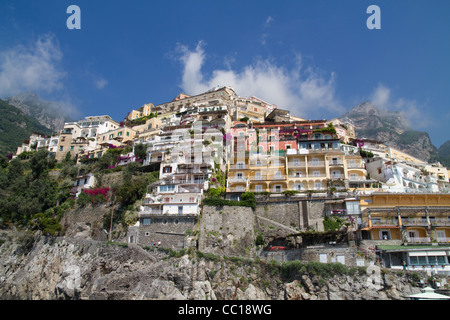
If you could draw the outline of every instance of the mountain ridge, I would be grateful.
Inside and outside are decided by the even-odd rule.
[[[357,137],[370,139],[382,142],[389,146],[396,148],[427,162],[440,162],[446,166],[450,166],[450,140],[445,143],[438,148],[431,142],[431,138],[427,132],[415,130],[409,125],[404,114],[398,111],[391,111],[379,108],[367,101],[356,106],[344,114],[341,118],[348,118],[353,121]]]

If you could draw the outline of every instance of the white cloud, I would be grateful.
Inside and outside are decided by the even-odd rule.
[[[0,96],[13,95],[26,91],[43,91],[49,93],[62,88],[61,80],[65,77],[65,73],[59,69],[58,64],[61,60],[63,56],[55,37],[51,33],[38,38],[36,42],[29,46],[19,45],[7,50],[0,52]]]
[[[268,16],[265,22],[265,26],[270,26],[271,22],[275,21],[274,20],[271,16]]]
[[[291,69],[281,66],[268,59],[257,59],[254,64],[245,66],[239,71],[229,69],[225,70],[218,69],[211,71],[209,76],[203,74],[201,69],[206,59],[206,54],[204,48],[204,43],[200,41],[194,50],[190,50],[187,46],[177,45],[178,57],[183,66],[181,88],[187,94],[193,95],[202,93],[218,85],[232,86],[239,96],[256,96],[271,103],[275,104],[280,108],[290,110],[293,115],[306,118],[324,118],[323,112],[332,112],[336,117],[345,110],[335,97],[335,74],[331,73],[328,77],[323,77],[319,71],[311,67],[304,67],[301,54],[297,54],[292,61]]]
[[[409,126],[414,129],[424,129],[428,127],[433,123],[429,116],[425,113],[428,109],[427,107],[419,104],[414,100],[403,98],[393,98],[391,93],[391,89],[382,84],[378,84],[378,85],[370,96],[370,102],[378,108],[382,110],[398,111],[402,113],[407,121]]]
[[[99,78],[95,79],[95,84],[98,89],[103,89],[108,83],[108,81],[102,77],[97,77]]]

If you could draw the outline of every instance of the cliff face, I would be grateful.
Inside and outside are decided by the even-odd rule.
[[[67,115],[67,111],[56,103],[52,102],[48,102],[41,100],[37,94],[31,93],[24,93],[11,97],[5,98],[6,102],[14,106],[22,111],[27,115],[36,119],[40,124],[53,131],[61,130],[64,126],[64,122],[69,120]]]
[[[439,157],[437,148],[432,143],[428,133],[414,130],[408,124],[404,115],[397,111],[380,110],[369,102],[365,102],[356,106],[343,116],[354,121],[357,138],[366,138],[383,142],[387,145],[403,151],[425,161],[436,161]]]
[[[0,235],[1,242],[0,253],[0,299],[112,299],[116,300],[131,299],[186,299],[190,300],[215,299],[225,300],[232,299],[236,289],[236,299],[244,300],[249,299],[286,300],[290,299],[309,300],[375,300],[408,299],[409,295],[421,292],[413,284],[414,278],[408,273],[390,271],[378,273],[379,277],[374,277],[371,270],[361,269],[352,273],[340,272],[324,276],[314,271],[317,267],[309,268],[295,262],[288,266],[240,258],[222,258],[208,254],[201,255],[189,250],[185,254],[173,255],[161,250],[145,250],[139,246],[107,244],[103,242],[64,238],[50,239],[37,234],[9,232],[2,231]]]

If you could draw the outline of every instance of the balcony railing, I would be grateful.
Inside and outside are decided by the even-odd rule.
[[[270,176],[269,175],[268,180],[284,180],[286,179],[286,175],[272,175],[274,176]]]
[[[364,164],[348,164],[348,166],[346,167],[353,169],[365,169],[365,168]]]
[[[345,178],[344,174],[331,174],[330,178],[333,179],[343,179]]]
[[[239,182],[246,182],[248,179],[245,177],[235,177],[234,178],[230,178],[229,177],[228,182],[234,183]]]
[[[350,175],[348,179],[350,181],[363,181],[367,180],[366,177],[362,176],[354,176]]]
[[[314,167],[325,166],[325,162],[323,161],[316,161],[314,162],[308,162],[308,167]]]
[[[343,162],[339,160],[335,161],[336,160],[331,160],[330,162],[329,160],[329,165],[333,166],[336,165],[341,165],[345,164]]]
[[[306,163],[305,165],[305,162],[289,162],[288,165],[290,167],[305,167]]]
[[[260,176],[256,176],[250,177],[250,180],[260,181],[263,180],[267,180],[267,176],[266,175],[262,175]]]
[[[431,243],[431,238],[429,237],[408,237],[410,236],[406,237],[406,240],[411,243]]]
[[[402,224],[405,226],[428,226],[428,223],[426,219],[416,218],[402,218]]]
[[[246,164],[237,164],[235,165],[230,165],[230,170],[240,170],[247,169],[250,167]]]

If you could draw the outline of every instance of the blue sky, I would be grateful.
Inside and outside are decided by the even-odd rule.
[[[429,132],[433,142],[437,147],[450,138],[447,127],[450,117],[449,103],[450,99],[450,2],[446,0],[412,0],[406,1],[354,0],[332,1],[266,0],[228,1],[206,0],[164,1],[138,0],[119,1],[49,0],[45,1],[1,0],[0,5],[0,98],[26,91],[35,91],[45,99],[60,102],[75,118],[107,114],[120,122],[130,110],[151,102],[157,104],[171,100],[180,93],[197,94],[217,85],[231,85],[240,96],[256,96],[307,119],[330,119],[341,115],[361,102],[371,101],[380,108],[405,112],[413,129]],[[69,30],[66,25],[68,5],[77,4],[81,10],[81,30]],[[369,30],[365,23],[370,16],[366,11],[370,5],[378,5],[381,11],[381,29]]]

